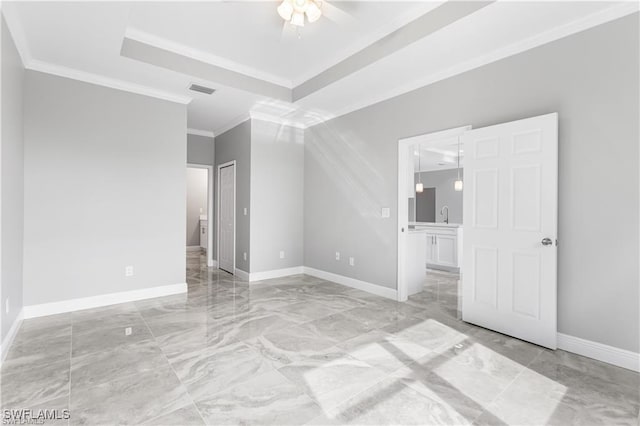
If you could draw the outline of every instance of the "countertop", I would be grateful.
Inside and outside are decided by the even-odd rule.
[[[457,228],[462,227],[462,224],[452,223],[440,223],[420,222],[409,222],[409,226],[420,227],[434,227],[453,228]]]

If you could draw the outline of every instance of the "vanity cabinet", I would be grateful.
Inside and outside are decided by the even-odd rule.
[[[448,225],[416,225],[416,229],[423,229],[426,233],[426,261],[427,267],[454,271],[459,270],[462,254],[462,228],[458,226]]]

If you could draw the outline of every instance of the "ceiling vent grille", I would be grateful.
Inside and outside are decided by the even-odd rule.
[[[209,95],[213,94],[216,90],[214,89],[196,84],[192,84],[189,86],[189,90],[202,93]]]

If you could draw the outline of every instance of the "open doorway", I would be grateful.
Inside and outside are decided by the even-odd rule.
[[[423,286],[429,270],[449,277],[451,282],[458,282],[461,264],[462,238],[463,228],[462,223],[463,207],[461,186],[464,163],[464,147],[459,139],[471,126],[456,128],[400,140],[399,149],[398,219],[400,230],[398,237],[398,299],[403,302],[410,296],[423,290]]]
[[[213,167],[208,165],[187,164],[186,219],[186,245],[187,253],[192,256],[199,254],[205,258],[207,266],[214,266],[212,245],[213,247],[213,229],[210,225],[210,219],[213,208]]]

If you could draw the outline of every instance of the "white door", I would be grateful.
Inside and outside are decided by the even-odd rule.
[[[464,166],[464,207],[463,218],[464,232],[462,316],[465,321],[550,348],[556,349],[557,317],[557,278],[556,274],[557,252],[557,113],[546,115],[468,131],[463,137],[465,151]]]
[[[220,168],[219,174],[219,183],[220,191],[219,198],[220,202],[219,209],[219,251],[218,256],[219,264],[219,268],[233,274],[235,263],[234,258],[235,246],[235,166],[234,164]]]

